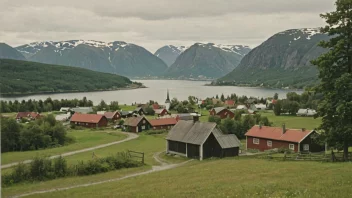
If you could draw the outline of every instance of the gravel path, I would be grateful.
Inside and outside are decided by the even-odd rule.
[[[181,166],[193,160],[193,159],[181,163],[175,164],[169,164],[162,160],[159,156],[161,152],[160,152],[153,154],[153,157],[156,161],[160,163],[160,166],[152,166],[152,169],[144,172],[141,172],[128,175],[123,177],[95,182],[66,187],[60,188],[56,188],[45,190],[39,191],[35,191],[28,193],[13,196],[14,198],[21,197],[30,196],[30,195],[47,193],[61,191],[68,190],[76,188],[85,187],[101,184],[105,183],[118,181],[138,176],[145,175],[151,173],[165,170],[175,168],[179,166]]]
[[[51,159],[56,158],[60,156],[64,157],[67,156],[73,155],[84,152],[90,151],[101,148],[107,147],[112,145],[119,144],[123,142],[130,141],[130,140],[138,138],[138,135],[134,133],[130,133],[120,132],[127,135],[128,135],[128,137],[122,140],[117,141],[109,143],[103,144],[96,146],[79,150],[69,152],[49,157]],[[1,166],[1,169],[9,168],[10,167],[15,166],[20,162],[13,162],[15,163],[6,164]],[[26,160],[22,162],[22,163],[26,164],[31,162],[33,160]]]

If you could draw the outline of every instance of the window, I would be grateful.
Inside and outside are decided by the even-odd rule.
[[[143,124],[147,123],[145,122],[147,121],[143,120]]]
[[[88,123],[86,123],[86,126],[88,126]]]
[[[144,130],[146,128],[143,124],[142,129]]]
[[[253,138],[253,144],[259,144],[259,139],[257,138]]]
[[[272,147],[272,141],[268,140],[267,142],[267,146],[270,147]]]
[[[309,144],[304,144],[303,147],[304,152],[305,151],[309,151]]]
[[[74,123],[77,125],[77,122]]]
[[[290,150],[294,150],[294,144],[289,144],[289,148]]]
[[[225,112],[224,115],[227,115],[227,112]]]
[[[153,127],[153,129],[156,129],[156,127]]]

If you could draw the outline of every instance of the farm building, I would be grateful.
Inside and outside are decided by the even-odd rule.
[[[104,112],[104,116],[109,120],[115,121],[121,119],[121,116],[119,112],[117,111],[113,112]]]
[[[315,110],[311,109],[299,109],[297,113],[296,112],[297,116],[314,116],[317,112]]]
[[[156,115],[160,117],[165,115],[169,113],[168,112],[166,109],[154,109]]]
[[[55,120],[60,121],[64,121],[62,122],[67,121],[68,121],[71,115],[71,114],[72,113],[68,112],[65,114],[60,114],[56,115]]]
[[[127,118],[124,122],[124,126],[126,130],[126,131],[131,132],[137,132],[135,133],[142,132],[144,130],[149,130],[151,128],[151,124],[150,123],[144,116],[139,116],[141,117],[133,117]]]
[[[119,112],[121,117],[121,118],[125,118],[132,117],[133,113],[132,111],[121,111]]]
[[[18,112],[16,116],[16,120],[18,120],[22,118],[24,118],[34,120],[40,118],[40,114],[35,112]]]
[[[240,142],[234,134],[224,135],[217,127],[216,123],[204,122],[198,122],[197,120],[191,121],[183,121],[181,120],[170,130],[166,139],[167,141],[167,146],[166,153],[176,154],[184,156],[201,160],[212,157],[225,157],[236,156],[239,154],[239,150]]]
[[[225,100],[224,104],[229,107],[233,107],[235,105],[235,101],[233,100]]]
[[[66,112],[70,110],[72,108],[68,107],[61,107],[59,111],[62,112]]]
[[[273,149],[277,149],[282,148],[289,149],[295,152],[319,152],[324,150],[324,146],[318,144],[314,141],[314,137],[318,134],[314,130],[296,129],[287,129],[283,124],[283,128],[277,127],[271,127],[256,125],[251,128],[245,135],[247,144],[246,143],[247,149],[256,149],[261,151]]]
[[[264,104],[260,104],[262,103],[258,104],[255,104],[256,109],[259,110],[265,110],[266,109],[266,105]]]
[[[107,118],[103,115],[93,114],[86,114],[76,113],[71,117],[70,122],[70,123],[79,126],[81,126],[90,128],[103,127],[107,126],[108,122]]]
[[[143,108],[141,107],[136,108],[133,112],[133,113],[140,115],[145,115],[146,114]]]
[[[149,120],[151,125],[155,130],[160,129],[171,129],[175,124],[176,126],[177,120],[174,118],[163,118],[161,119],[157,119]]]
[[[71,108],[72,111],[76,113],[87,114],[91,112],[93,112],[93,111],[92,107],[74,107],[76,108]]]
[[[223,107],[215,107],[217,108],[213,108],[210,112],[209,110],[210,115],[215,116],[215,115],[220,117],[221,119],[228,118],[232,118],[234,117],[234,113],[228,109],[227,109]]]
[[[248,108],[244,105],[238,105],[236,108],[236,110],[247,110]]]

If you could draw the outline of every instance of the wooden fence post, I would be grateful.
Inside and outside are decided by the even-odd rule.
[[[286,150],[284,153],[284,159],[282,160],[286,161]]]
[[[142,164],[144,164],[144,151],[142,154]]]

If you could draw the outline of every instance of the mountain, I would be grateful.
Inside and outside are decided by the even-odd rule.
[[[184,46],[175,47],[177,46],[170,45],[166,45],[158,49],[154,54],[154,55],[158,57],[165,62],[168,66],[168,67],[172,65],[175,61],[178,56],[184,51],[188,48]]]
[[[274,35],[254,49],[244,57],[238,67],[228,74],[218,80],[213,84],[223,85],[228,84],[272,87],[281,88],[286,87],[299,88],[316,83],[318,79],[317,76],[317,69],[309,62],[328,50],[318,47],[318,43],[323,40],[328,40],[329,36],[320,32],[318,28],[305,28],[303,29],[292,29],[281,32]]]
[[[80,68],[65,66],[51,65],[33,62],[5,59],[0,59],[0,87],[2,95],[30,94],[43,93],[74,92],[97,91],[110,90],[114,90],[126,88],[136,88],[143,86],[139,83],[134,83],[128,78],[114,74],[102,73]]]
[[[0,43],[0,59],[10,59],[21,60],[25,60],[26,58],[19,52],[15,49],[5,43]]]
[[[240,62],[243,57],[251,50],[248,46],[236,45],[216,45],[212,43],[196,43],[190,47],[177,57],[176,61],[168,68],[165,74],[165,77],[182,79],[183,78],[194,78],[198,79],[211,78],[217,78],[223,76],[234,69]]]
[[[132,44],[120,41],[110,42],[108,43],[99,41],[87,40],[68,40],[70,41],[51,42],[53,41],[43,42],[37,42],[20,46],[15,49],[19,50],[28,60],[42,63],[63,65],[70,66],[74,66],[89,69],[95,71],[117,74],[132,77],[157,76],[163,73],[167,69],[167,65],[160,59],[156,57],[151,53],[142,47]]]

